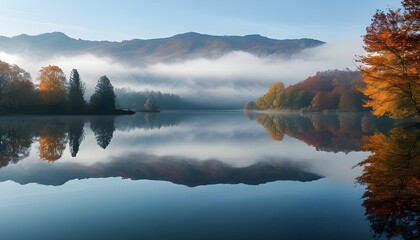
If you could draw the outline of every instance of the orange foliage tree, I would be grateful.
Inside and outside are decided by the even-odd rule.
[[[258,99],[257,98],[256,104],[257,108],[262,109],[274,108],[278,107],[280,100],[281,97],[284,91],[284,85],[281,81],[276,83],[272,84],[269,88],[268,92],[262,97]]]
[[[365,102],[365,107],[371,107],[374,114],[379,116],[388,115],[393,118],[403,118],[414,115],[420,115],[420,0],[403,0],[403,9],[383,11],[378,9],[372,20],[371,24],[366,30],[366,34],[364,37],[364,48],[368,53],[360,57],[360,61],[363,65],[360,67],[366,86],[360,90],[370,99]]]
[[[46,66],[41,68],[38,78],[39,82],[38,88],[43,98],[48,105],[53,106],[64,102],[66,98],[66,77],[61,68],[53,65]]]

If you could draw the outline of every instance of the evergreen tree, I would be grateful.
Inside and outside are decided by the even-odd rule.
[[[85,103],[84,97],[85,89],[85,84],[81,81],[80,76],[77,70],[73,69],[70,76],[68,86],[68,97],[69,109],[71,113],[80,113],[84,111]]]
[[[116,102],[116,96],[114,92],[114,88],[111,83],[109,79],[105,76],[102,76],[98,81],[97,85],[96,85],[94,94],[91,96],[90,101],[90,105],[93,111],[97,113],[111,113],[115,111],[116,107],[115,108]]]

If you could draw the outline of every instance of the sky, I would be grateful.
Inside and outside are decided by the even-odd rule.
[[[399,7],[401,1],[393,0],[354,0],[350,1],[324,0],[219,0],[115,0],[74,0],[70,1],[42,0],[33,1],[27,0],[0,0],[0,35],[9,37],[18,35],[23,33],[33,35],[48,32],[58,31],[63,32],[72,37],[90,40],[105,40],[118,41],[136,38],[145,39],[165,37],[190,31],[214,35],[236,35],[259,34],[272,38],[282,39],[293,38],[311,38],[328,41],[363,35],[364,31],[376,9],[384,9],[389,6],[393,8]]]

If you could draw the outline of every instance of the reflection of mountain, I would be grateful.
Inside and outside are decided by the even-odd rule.
[[[195,160],[186,160],[174,157],[161,157],[139,153],[128,156],[124,156],[116,158],[109,162],[96,164],[88,166],[78,164],[66,163],[34,166],[26,169],[19,169],[9,168],[0,172],[0,181],[4,181],[11,180],[21,184],[34,183],[38,183],[48,185],[60,185],[70,180],[77,179],[95,178],[116,177],[128,178],[134,180],[144,179],[169,181],[174,183],[186,185],[192,187],[201,185],[216,184],[236,184],[241,183],[253,185],[261,184],[278,180],[311,181],[316,180],[321,178],[321,176],[306,172],[288,162],[279,163],[272,161],[259,163],[246,167],[233,167],[216,160],[201,161]]]
[[[366,209],[366,216],[370,220],[372,229],[377,237],[385,235],[389,238],[401,236],[406,239],[420,239],[420,131],[418,126],[411,129],[396,128],[390,131],[389,137],[377,131],[373,136],[365,137],[366,143],[363,148],[373,153],[359,165],[364,166],[363,175],[358,178],[358,182],[366,185],[366,191],[363,196],[364,200],[363,205]]]
[[[326,114],[319,113],[297,114],[270,114],[258,113],[254,115],[248,112],[248,117],[255,118],[257,122],[263,126],[269,134],[272,139],[281,141],[285,134],[302,141],[311,146],[313,146],[318,150],[332,152],[340,152],[361,151],[363,140],[364,135],[372,134],[375,130],[386,131],[392,126],[392,122],[388,119],[379,119],[367,113],[348,113]]]

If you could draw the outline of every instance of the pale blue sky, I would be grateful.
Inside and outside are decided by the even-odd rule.
[[[205,1],[195,0],[115,0],[111,1],[103,0],[73,0],[69,1],[47,0],[0,0],[0,35],[7,36],[14,36],[24,33],[32,35],[46,32],[61,31],[72,37],[93,40],[109,40],[118,41],[126,39],[139,38],[145,39],[171,36],[177,34],[191,31],[215,35],[235,35],[258,34],[277,39],[306,37],[328,41],[358,36],[362,35],[376,9],[384,9],[389,6],[394,8],[400,6],[400,1],[394,0],[286,0],[210,0]]]

